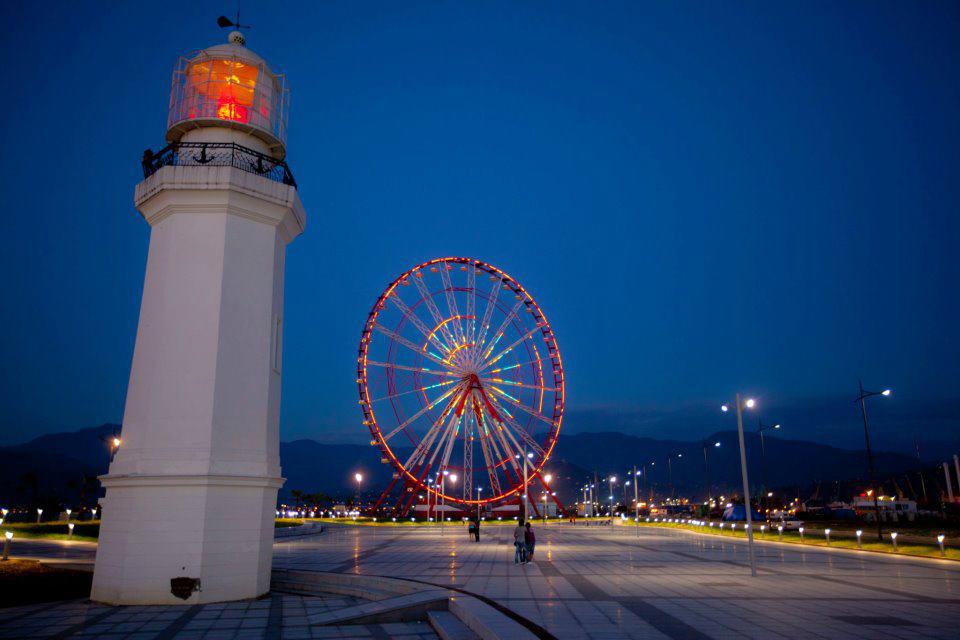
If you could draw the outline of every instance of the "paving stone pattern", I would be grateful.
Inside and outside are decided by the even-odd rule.
[[[525,620],[545,638],[870,638],[957,638],[960,625],[960,563],[772,544],[758,545],[759,576],[750,577],[745,542],[667,529],[620,527],[591,527],[534,523],[539,535],[535,562],[516,566],[509,527],[486,526],[480,543],[473,542],[460,527],[449,527],[442,536],[437,529],[332,526],[323,535],[275,544],[274,567],[405,578],[475,594]],[[436,638],[426,622],[314,627],[307,620],[363,601],[345,596],[315,597],[275,594],[257,601],[214,605],[170,607],[106,607],[79,601],[0,609],[0,638],[373,638]],[[14,554],[89,560],[92,548],[40,543],[14,549]]]

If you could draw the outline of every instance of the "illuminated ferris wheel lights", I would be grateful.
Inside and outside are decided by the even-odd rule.
[[[386,290],[392,305],[384,306],[382,295],[371,312],[361,339],[361,403],[369,413],[368,426],[389,461],[408,484],[423,486],[421,479],[431,469],[442,469],[449,478],[448,466],[462,469],[463,500],[448,494],[447,498],[460,503],[471,498],[474,474],[489,476],[491,492],[485,502],[500,500],[520,489],[520,474],[513,455],[533,447],[544,461],[554,444],[563,409],[563,375],[555,339],[533,300],[509,276],[482,262],[461,258],[444,258],[423,264],[402,275]],[[392,454],[386,441],[401,435],[414,449],[405,461]],[[542,447],[532,436],[537,419],[551,426]],[[401,296],[396,284],[408,285],[412,273],[419,299]],[[477,272],[486,272],[492,285],[487,291],[477,285]],[[375,405],[379,416],[393,416],[384,425],[372,416]],[[552,416],[541,413],[550,403],[546,395],[553,396]],[[479,442],[483,461],[477,464],[473,450]],[[504,287],[512,294],[517,304],[498,294]],[[511,344],[495,354],[498,343],[505,338]],[[543,359],[537,344],[541,340],[548,347]],[[466,273],[454,282],[451,271]],[[500,386],[514,386],[513,395],[504,391]],[[506,404],[521,411],[516,414],[504,408]],[[502,359],[508,359],[496,369],[490,368]],[[438,366],[433,369],[424,366],[426,360]],[[525,305],[530,316],[518,312]],[[390,428],[384,436],[379,427]],[[437,381],[439,375],[450,379]]]

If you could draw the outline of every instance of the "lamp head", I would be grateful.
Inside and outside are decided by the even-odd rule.
[[[746,408],[751,409],[755,407],[756,403],[755,399],[751,398],[747,398],[744,404]]]
[[[881,392],[881,395],[886,396],[890,396],[892,392],[891,389],[886,389]]]

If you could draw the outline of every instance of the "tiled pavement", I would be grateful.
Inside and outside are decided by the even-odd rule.
[[[631,526],[593,527],[553,524],[543,527],[539,529],[536,561],[527,567],[514,565],[510,527],[485,526],[481,543],[471,542],[462,527],[449,528],[445,535],[423,528],[332,527],[324,536],[275,547],[274,566],[402,577],[462,589],[491,599],[546,629],[559,638],[820,638],[959,638],[960,630],[960,563],[769,544],[758,545],[759,576],[750,577],[745,542],[669,529],[641,528],[638,534]]]
[[[514,565],[510,527],[485,526],[481,543],[471,542],[462,527],[449,527],[444,535],[428,528],[332,527],[321,536],[275,544],[274,566],[399,577],[465,590],[503,606],[560,638],[899,638],[960,638],[960,563],[766,544],[758,547],[759,576],[750,577],[745,542],[666,529],[621,527],[589,527],[552,524],[538,527],[537,561],[527,566]],[[0,637],[220,638],[397,637],[435,637],[427,624],[308,627],[307,615],[356,603],[349,597],[316,598],[276,594],[254,602],[186,607],[105,607],[79,602],[0,610]],[[36,555],[57,554],[56,544]]]

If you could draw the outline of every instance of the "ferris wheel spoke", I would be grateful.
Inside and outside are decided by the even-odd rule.
[[[463,388],[463,382],[449,390],[405,420],[390,432],[383,437],[384,442],[389,441],[395,435],[407,427],[441,402]],[[458,398],[455,395],[454,401]]]
[[[475,430],[472,413],[468,411],[463,414],[463,496],[465,500],[469,500],[472,496],[473,458],[474,439],[473,434]]]
[[[525,389],[537,390],[553,392],[557,392],[560,390],[556,387],[546,387],[538,385],[529,384],[496,378],[479,378],[480,381],[492,385],[504,385],[517,387]]]
[[[545,452],[541,445],[537,442],[535,438],[513,418],[509,414],[505,414],[505,423],[512,427],[524,444],[524,449],[529,448],[542,457],[545,457]],[[512,436],[512,432],[506,428],[507,433],[515,440]]]
[[[496,467],[497,462],[492,453],[490,448],[491,442],[491,435],[484,419],[480,405],[480,401],[476,397],[475,391],[471,397],[473,408],[474,418],[477,425],[479,440],[480,438],[481,448],[491,488],[492,495],[499,495],[501,491],[499,480]]]
[[[422,299],[435,323],[448,344],[455,345],[456,341],[454,337],[447,328],[446,323],[448,319],[444,318],[433,299],[433,297],[424,281],[422,269],[414,279],[414,283],[420,294]]]
[[[456,380],[450,380],[423,387],[419,387],[411,390],[391,394],[370,400],[371,403],[394,399],[411,394],[416,393],[424,392],[428,390],[456,383]]]
[[[418,464],[424,459],[429,452],[438,434],[444,433],[442,426],[447,418],[451,413],[455,419],[457,414],[452,410],[459,398],[459,393],[453,399],[444,409],[428,431],[417,445],[414,450],[408,458],[405,468],[411,468],[413,465]],[[432,467],[433,460],[429,463]]]
[[[522,471],[522,461],[518,463],[518,460],[523,456],[520,452],[522,448],[517,444],[515,452],[509,441],[514,439],[510,435],[502,420],[493,419],[497,426],[494,434],[502,447],[504,457],[513,469],[517,478],[521,478],[523,474]]]
[[[540,326],[535,326],[528,331],[506,348],[499,352],[496,357],[488,360],[481,370],[481,371],[486,369],[494,364],[498,361],[505,355],[522,342],[526,340],[536,332],[540,330]]]
[[[461,374],[447,371],[438,371],[423,367],[414,367],[405,365],[401,365],[389,362],[383,362],[367,360],[366,365],[411,372],[416,373],[421,373],[425,375],[431,375],[448,377],[461,378]]]
[[[555,424],[554,421],[548,418],[541,413],[528,407],[494,385],[489,385],[496,393],[500,394],[507,403],[544,422],[552,427]],[[495,396],[490,396],[498,406],[503,406]]]
[[[471,319],[468,328],[468,341],[474,344],[476,335],[476,318],[475,314],[476,304],[476,268],[475,264],[470,264],[467,268],[467,287],[468,291],[466,316]]]
[[[508,366],[502,367],[488,371],[487,374],[499,373],[515,369],[531,364],[536,364],[540,361],[536,360],[530,360],[522,362],[518,362]]]
[[[479,337],[475,342],[476,344],[475,351],[478,356],[484,345],[490,322],[492,318],[492,314],[496,306],[496,302],[500,290],[502,286],[502,279],[497,278],[495,284],[492,288],[490,293],[487,297],[486,305],[483,317],[480,326],[480,333]],[[476,361],[474,364],[478,364]]]
[[[459,318],[460,316],[450,276],[450,271],[445,264],[440,270],[441,279],[443,283],[444,292],[448,308],[452,317]],[[454,334],[457,339],[457,344],[465,344],[467,341],[463,333],[463,328],[459,322],[454,322]]]
[[[376,330],[393,339],[398,343],[436,363],[448,369],[456,368],[450,366],[450,364],[430,352],[419,347],[406,338],[378,323],[373,326]]]
[[[389,297],[393,303],[410,322],[419,330],[421,334],[443,354],[448,355],[453,348],[441,342],[435,335],[435,332],[431,331],[408,305],[400,299],[398,295],[395,293]]]
[[[449,468],[449,462],[453,447],[460,424],[461,416],[454,411],[444,434],[445,444],[441,443],[444,449],[439,468],[441,470]],[[440,451],[441,446],[437,446],[431,459],[430,463],[431,467]]]
[[[518,319],[517,312],[523,304],[523,301],[518,301],[504,318],[496,332],[493,335],[492,341],[488,346],[486,351],[482,357],[482,360],[486,361],[496,345],[503,336],[503,332],[510,321],[515,317]]]

